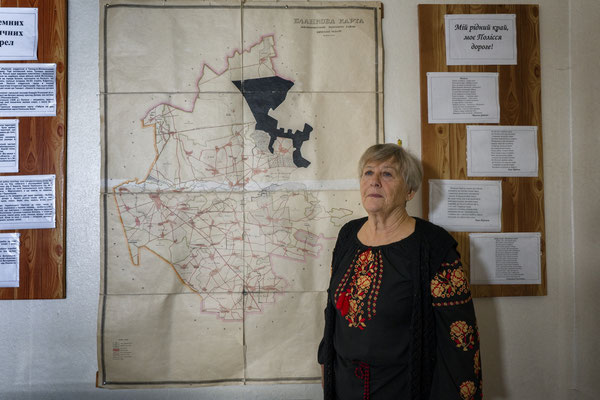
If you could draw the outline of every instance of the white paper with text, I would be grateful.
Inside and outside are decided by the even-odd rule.
[[[19,119],[0,119],[0,173],[11,173],[18,172],[19,160],[18,158],[19,152],[18,140],[19,136]]]
[[[429,221],[443,227],[448,231],[465,232],[501,232],[502,187],[500,181],[476,180],[443,180],[431,179],[429,183]]]
[[[19,287],[19,276],[20,234],[18,233],[0,233],[0,287]]]
[[[480,177],[486,176],[495,177],[507,176],[524,177],[538,177],[538,155],[537,126],[467,126],[467,176]]]
[[[33,229],[54,228],[56,223],[55,190],[55,175],[32,175],[28,176],[6,176],[0,177],[0,230],[15,229]]]
[[[11,117],[52,116],[56,116],[56,64],[29,64],[31,63],[14,64],[4,63],[0,65],[0,117]]]
[[[498,73],[469,73],[427,72],[428,106],[428,123],[499,123],[500,113]]]
[[[487,234],[476,233],[470,234],[470,270],[471,284],[541,284],[541,235],[538,231],[531,233],[509,233]]]
[[[0,60],[37,60],[38,30],[38,8],[24,8],[0,7]]]
[[[445,16],[446,60],[447,65],[517,65],[516,14],[449,14]]]

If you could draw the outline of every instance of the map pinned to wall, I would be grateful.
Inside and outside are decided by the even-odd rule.
[[[103,139],[102,238],[102,276],[99,321],[99,385],[109,387],[139,387],[238,384],[257,382],[316,382],[321,378],[315,352],[323,330],[323,316],[332,250],[338,230],[345,222],[363,215],[358,189],[357,162],[363,150],[383,139],[381,8],[380,3],[306,2],[188,2],[177,5],[154,2],[109,2],[101,4],[101,71]]]

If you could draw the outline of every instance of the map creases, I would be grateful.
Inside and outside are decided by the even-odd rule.
[[[383,141],[383,50],[381,38],[381,4],[376,2],[241,2],[237,0],[166,2],[162,0],[100,0],[100,70],[102,142],[102,217],[100,306],[98,316],[98,386],[113,388],[186,387],[212,385],[319,382],[320,372],[314,356],[323,330],[323,312],[330,272],[331,256],[339,229],[345,222],[363,215],[355,164],[366,147]]]
[[[139,249],[146,249],[170,264],[182,282],[201,297],[201,310],[225,320],[242,320],[244,312],[260,312],[266,304],[276,301],[276,295],[285,292],[290,283],[273,270],[272,257],[280,257],[300,265],[309,257],[318,258],[321,254],[323,235],[311,230],[318,220],[330,221],[334,228],[342,222],[320,204],[319,198],[306,191],[294,192],[248,192],[244,187],[266,172],[288,175],[298,168],[306,168],[311,164],[301,154],[301,145],[310,138],[311,126],[305,123],[303,132],[278,128],[279,122],[267,114],[284,102],[293,82],[274,75],[232,82],[241,92],[256,121],[239,123],[232,116],[241,114],[234,104],[217,104],[216,110],[224,112],[222,123],[212,127],[204,124],[205,112],[216,108],[214,102],[196,101],[192,110],[188,112],[172,104],[160,104],[148,112],[143,120],[143,125],[154,130],[156,158],[143,181],[131,180],[114,187],[113,193],[133,264],[139,265]],[[268,36],[244,54],[252,58],[253,50],[273,46],[273,38]],[[275,71],[270,58],[262,58],[257,68],[263,71]],[[217,76],[208,75],[214,86],[222,76],[224,85],[229,71],[225,70]],[[240,293],[249,293],[245,302],[240,301]],[[270,68],[264,69],[261,64],[270,63]],[[268,142],[261,134],[266,132],[269,136]],[[272,48],[267,54],[277,54]],[[200,78],[199,87],[205,82]]]

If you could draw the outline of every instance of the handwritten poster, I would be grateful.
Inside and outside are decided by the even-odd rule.
[[[446,59],[447,65],[517,65],[516,18],[515,14],[493,14],[489,15],[479,14],[455,14],[445,15]]]

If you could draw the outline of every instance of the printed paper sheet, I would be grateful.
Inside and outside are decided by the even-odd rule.
[[[470,268],[471,284],[541,284],[541,235],[538,231],[530,233],[500,233],[490,234],[478,233],[469,235],[471,264]]]

